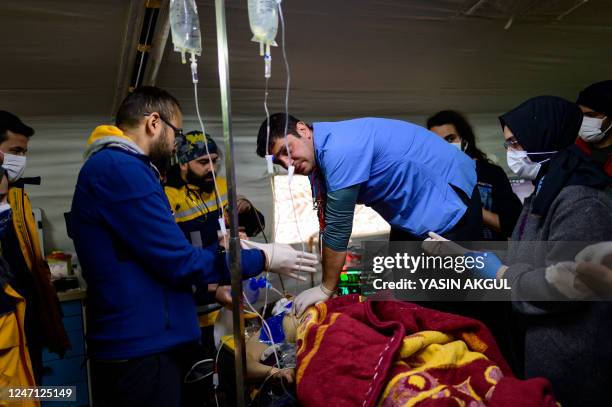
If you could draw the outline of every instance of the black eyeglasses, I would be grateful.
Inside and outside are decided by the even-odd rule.
[[[158,113],[159,116],[162,122],[163,122],[167,125],[174,131],[176,139],[180,138],[184,138],[183,129],[179,128],[170,123],[170,121],[165,118],[160,114]],[[143,115],[147,117],[151,115],[151,113],[146,113]]]

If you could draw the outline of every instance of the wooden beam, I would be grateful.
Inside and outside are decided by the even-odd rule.
[[[152,86],[156,85],[156,81],[163,57],[168,37],[170,32],[169,13],[169,0],[160,0],[160,10],[157,19],[156,30],[154,35],[150,52],[148,65],[144,75],[143,84],[146,85]]]
[[[110,118],[114,117],[119,105],[128,93],[129,81],[137,51],[137,46],[139,41],[139,37],[145,14],[145,8],[146,0],[129,0],[128,11],[126,19],[125,28],[121,49],[113,102],[111,107]]]

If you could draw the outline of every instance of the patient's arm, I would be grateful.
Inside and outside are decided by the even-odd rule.
[[[261,355],[270,346],[259,341],[260,330],[247,340],[245,345],[246,349],[247,377],[250,380],[262,380],[271,375],[282,376],[288,383],[292,383],[294,379],[294,369],[279,369],[275,367],[266,365],[260,362]],[[290,342],[295,342],[295,336],[297,325],[297,320],[293,314],[286,314],[283,320],[283,328],[286,336],[286,340]]]
[[[259,342],[259,331],[250,337],[245,344],[246,348],[247,379],[252,380],[258,380],[263,379],[268,376],[271,372],[272,367],[264,364],[260,362],[260,357],[268,345],[261,342]]]

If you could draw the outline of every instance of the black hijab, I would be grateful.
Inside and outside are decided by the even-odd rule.
[[[550,96],[540,96],[527,101],[499,118],[502,126],[507,125],[523,148],[528,152],[560,151],[552,159],[543,166],[535,182],[537,189],[531,212],[541,216],[543,220],[552,203],[564,187],[572,185],[581,185],[599,189],[603,189],[610,185],[610,177],[604,172],[602,167],[587,156],[574,144],[582,121],[582,113],[577,105],[561,98]],[[547,156],[533,157],[532,161],[539,161]]]
[[[574,144],[582,121],[582,113],[577,105],[562,98],[553,96],[540,96],[529,99],[514,109],[499,117],[501,127],[507,126],[526,152],[539,152],[558,151]],[[534,161],[540,161],[548,157],[544,155],[529,157]]]
[[[562,189],[568,186],[577,185],[586,186],[597,189],[603,190],[612,184],[612,177],[607,175],[602,165],[594,161],[582,152],[578,146],[574,144],[553,157],[548,166],[547,174],[543,179],[535,198],[531,212],[542,216],[543,220],[551,205]]]

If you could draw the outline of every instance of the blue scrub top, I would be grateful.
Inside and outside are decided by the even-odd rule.
[[[327,191],[331,192],[357,184],[361,184],[357,202],[373,208],[394,227],[403,229],[417,236],[425,236],[428,231],[443,233],[453,228],[466,211],[466,206],[452,188],[451,183],[471,196],[476,184],[475,164],[467,155],[424,128],[404,121],[376,118],[362,118],[339,122],[322,122],[313,124],[315,154],[319,167],[325,178]]]

